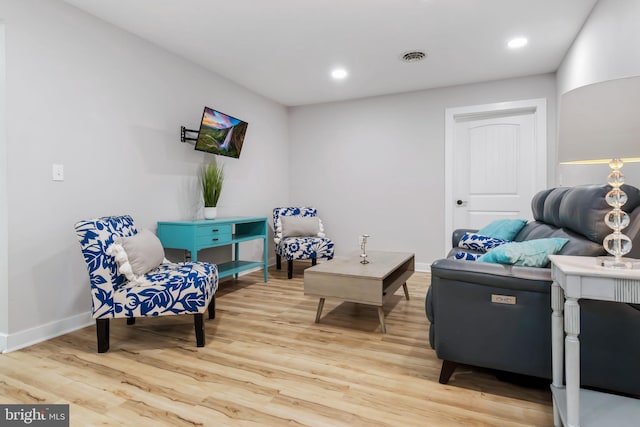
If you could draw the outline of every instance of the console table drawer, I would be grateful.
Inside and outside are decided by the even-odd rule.
[[[196,239],[196,245],[199,247],[209,247],[216,246],[220,244],[227,244],[231,243],[232,239],[232,233],[226,234],[212,233],[212,234],[197,236]]]
[[[211,225],[202,225],[197,227],[196,235],[199,240],[202,237],[207,237],[223,235],[232,235],[232,224],[213,224]]]

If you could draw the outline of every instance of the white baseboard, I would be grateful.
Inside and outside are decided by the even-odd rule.
[[[2,336],[0,334],[0,347],[3,353],[18,350],[38,343],[85,327],[90,325],[94,322],[89,311],[57,321],[52,322],[19,332]]]
[[[431,263],[415,263],[415,271],[420,272],[430,272],[430,269]]]

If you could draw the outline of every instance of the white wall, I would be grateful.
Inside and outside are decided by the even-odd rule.
[[[581,31],[568,52],[557,72],[557,84],[559,103],[563,93],[585,85],[613,79],[640,75],[640,25],[640,0],[599,0]],[[609,172],[608,166],[560,165],[558,169],[558,181],[567,186],[589,183],[604,183]],[[627,183],[640,188],[640,164],[627,164],[623,169]]]
[[[7,151],[5,117],[6,119],[5,104],[6,89],[5,74],[5,28],[4,24],[0,22],[0,353],[6,346],[6,340],[8,331],[8,259],[7,198]]]
[[[90,300],[88,275],[72,228],[76,221],[97,216],[128,213],[134,217],[139,228],[155,228],[156,221],[193,218],[201,214],[196,175],[200,165],[213,155],[194,151],[192,145],[179,143],[179,126],[198,127],[204,104],[249,122],[241,159],[218,158],[226,165],[227,179],[220,201],[219,215],[249,215],[270,216],[273,205],[289,201],[288,186],[273,183],[287,183],[288,149],[287,109],[57,0],[0,1],[0,19],[6,23],[8,228],[9,265],[8,278],[8,303],[8,346],[10,350],[89,323]],[[51,181],[52,163],[65,164],[65,182]],[[259,259],[262,245],[246,249]],[[5,167],[0,162],[0,175]]]
[[[337,254],[358,249],[357,237],[364,233],[371,234],[368,248],[416,252],[416,261],[423,268],[444,255],[444,166],[445,108],[536,98],[547,98],[548,139],[549,149],[549,185],[553,185],[556,129],[555,75],[549,74],[536,76],[334,103],[290,108],[291,157],[290,162],[291,200],[293,204],[311,205],[318,208],[328,235],[335,241]]]

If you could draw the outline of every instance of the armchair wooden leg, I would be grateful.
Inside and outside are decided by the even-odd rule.
[[[209,319],[215,319],[215,295],[213,295],[208,307],[208,313]]]
[[[443,384],[447,384],[451,376],[455,370],[458,365],[456,362],[449,361],[447,360],[443,360],[441,371],[439,379],[439,383]]]
[[[194,316],[194,322],[196,337],[197,347],[204,347],[205,343],[204,325],[203,314],[197,312]]]
[[[293,260],[288,260],[288,279],[292,279],[293,271]]]
[[[127,325],[134,325],[135,323],[135,318],[127,318]]]
[[[96,319],[97,341],[97,347],[98,353],[106,353],[109,349],[109,318],[104,318],[102,319]]]
[[[281,255],[276,254],[276,268],[277,270],[281,270]]]
[[[317,258],[313,257],[315,258],[312,258],[312,266],[315,266],[317,263]]]

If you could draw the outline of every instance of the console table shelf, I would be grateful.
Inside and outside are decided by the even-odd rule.
[[[190,251],[192,261],[197,261],[197,255],[199,250],[230,245],[234,245],[234,260],[229,262],[217,263],[218,276],[222,278],[234,275],[237,279],[238,273],[256,268],[264,268],[264,282],[268,282],[267,217],[228,217],[211,220],[172,221],[158,222],[158,236],[164,248],[181,249]],[[257,239],[263,239],[263,259],[258,261],[239,260],[239,243]]]
[[[580,427],[637,426],[637,420],[640,419],[640,401],[637,399],[584,389],[580,389],[579,393],[580,411]],[[569,425],[567,419],[567,403],[566,388],[551,386],[554,402],[557,406],[563,425]]]
[[[219,277],[225,277],[236,274],[240,272],[259,267],[263,267],[263,262],[251,261],[234,260],[228,262],[217,264],[219,275]]]

